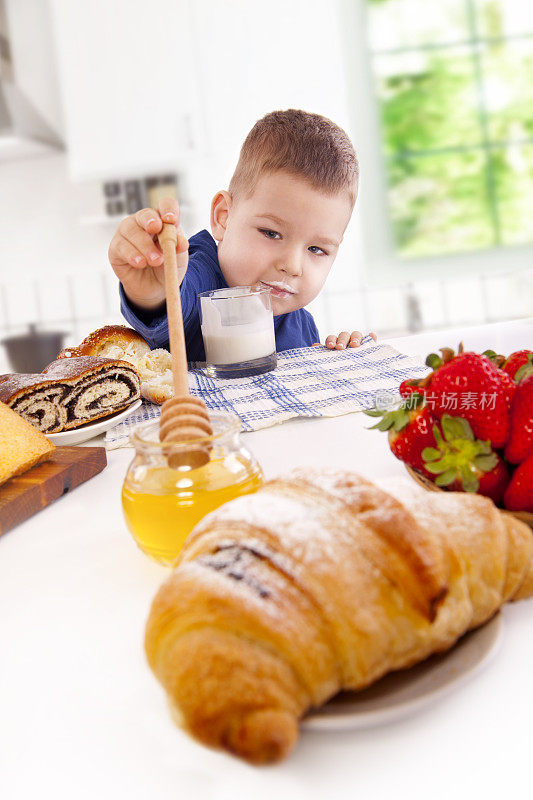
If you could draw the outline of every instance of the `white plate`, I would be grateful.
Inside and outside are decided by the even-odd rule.
[[[101,434],[125,419],[131,413],[140,407],[142,400],[138,399],[122,411],[111,416],[88,423],[81,427],[52,434],[46,434],[47,438],[56,445],[73,445],[81,443]]]
[[[456,688],[471,678],[487,664],[497,651],[502,637],[503,625],[503,616],[499,613],[483,626],[467,634],[450,650],[443,654],[433,656],[409,669],[388,674],[367,689],[357,692],[341,692],[321,708],[314,710],[302,720],[301,727],[310,730],[352,730],[368,728],[400,719],[435,701],[439,697]]]

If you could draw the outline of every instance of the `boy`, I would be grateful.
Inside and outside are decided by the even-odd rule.
[[[259,284],[271,288],[277,351],[313,345],[320,340],[312,315],[303,308],[319,294],[334,261],[355,204],[358,186],[358,162],[352,145],[345,132],[325,117],[297,110],[271,112],[256,123],[244,142],[236,169],[227,191],[217,191],[211,206],[211,235],[205,230],[192,237],[189,244],[180,230],[177,247],[183,317],[188,361],[204,361],[205,355],[200,326],[198,293],[230,286]],[[121,310],[126,320],[154,347],[168,347],[168,322],[165,309],[163,258],[156,239],[164,221],[179,226],[179,205],[173,198],[160,201],[158,209],[144,209],[124,219],[120,224],[109,248],[109,261],[121,284]],[[340,349],[361,344],[361,332],[344,332],[326,338],[326,347]]]

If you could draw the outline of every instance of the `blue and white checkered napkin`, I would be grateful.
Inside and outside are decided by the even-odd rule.
[[[279,353],[276,370],[255,376],[236,379],[218,379],[209,377],[201,366],[189,371],[189,385],[191,394],[202,397],[209,410],[230,412],[241,418],[243,432],[271,426],[295,417],[331,417],[373,407],[378,400],[384,406],[393,399],[402,380],[408,377],[422,377],[428,370],[421,360],[403,354],[388,345],[375,342],[367,336],[360,347],[340,351],[330,350],[323,346],[289,350]],[[144,402],[142,407],[106,433],[105,444],[108,449],[127,446],[132,427],[142,422],[160,417],[160,406]]]

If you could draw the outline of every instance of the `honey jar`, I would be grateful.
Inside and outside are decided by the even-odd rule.
[[[198,441],[210,447],[210,461],[197,469],[186,465],[173,469],[168,466],[168,457],[173,450],[190,446],[186,443],[160,443],[159,438],[159,421],[136,426],[132,435],[135,455],[127,470],[122,491],[122,506],[128,528],[140,549],[160,563],[171,565],[176,558],[186,538],[195,525],[208,513],[233,498],[256,491],[262,483],[263,477],[261,469],[253,456],[243,445],[240,438],[240,421],[236,416],[212,413],[210,417],[213,434]]]

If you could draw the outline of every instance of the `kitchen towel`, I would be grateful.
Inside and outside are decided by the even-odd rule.
[[[429,370],[420,359],[403,354],[386,344],[374,342],[370,337],[365,337],[360,347],[341,350],[330,350],[323,346],[294,349],[278,353],[277,369],[260,375],[235,379],[219,379],[209,377],[203,368],[198,366],[189,371],[189,386],[191,394],[202,397],[209,410],[232,413],[240,417],[243,431],[251,431],[270,426],[295,417],[331,417],[378,406],[385,408],[397,400],[398,385],[407,377],[423,377]],[[129,435],[134,426],[146,421],[159,419],[161,406],[144,402],[139,409],[106,433],[105,444],[108,450],[130,445]]]

